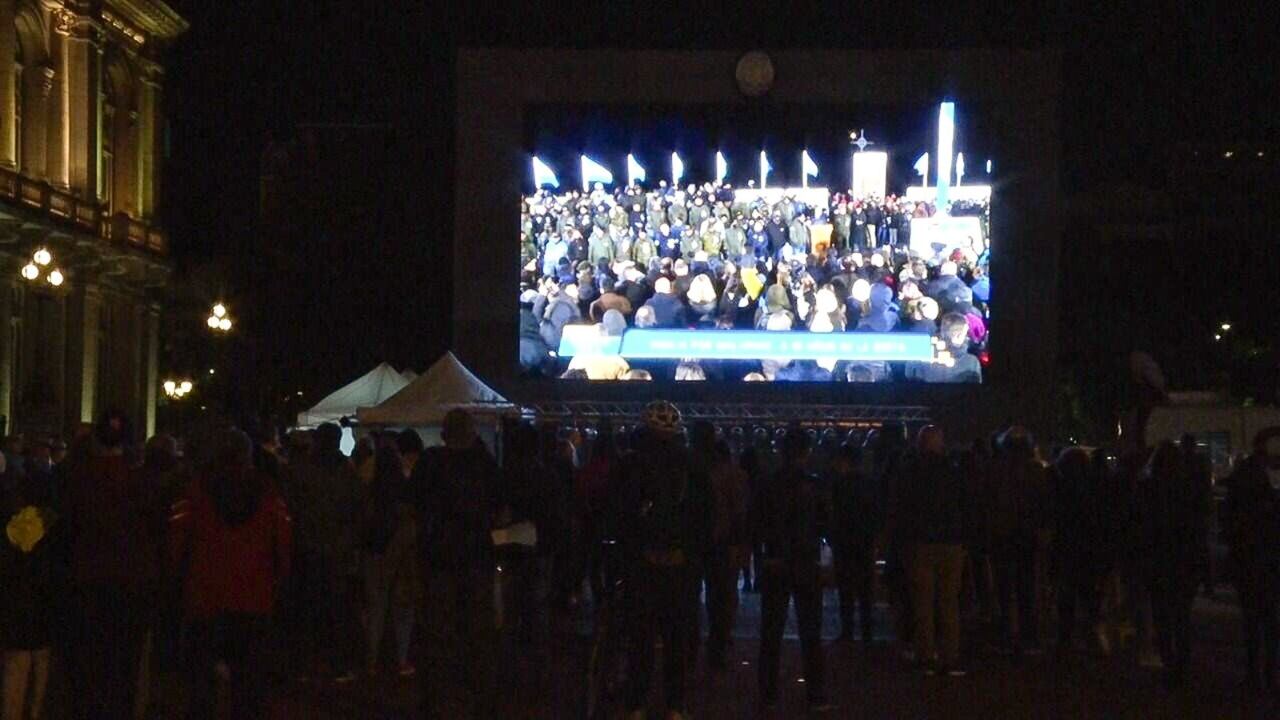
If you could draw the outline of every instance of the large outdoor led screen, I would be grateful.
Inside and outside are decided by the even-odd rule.
[[[978,110],[942,97],[928,106],[839,108],[800,105],[684,108],[547,106],[532,108],[526,122],[527,161],[517,238],[504,262],[519,262],[519,361],[522,374],[571,380],[620,381],[980,383],[989,356],[987,327],[992,313],[989,256],[999,245],[990,225],[994,164]]]

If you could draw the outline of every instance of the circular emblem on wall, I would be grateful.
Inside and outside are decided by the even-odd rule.
[[[736,78],[741,91],[746,95],[752,97],[760,96],[769,91],[774,80],[775,72],[771,59],[766,53],[759,51],[751,51],[741,57],[736,66]]]

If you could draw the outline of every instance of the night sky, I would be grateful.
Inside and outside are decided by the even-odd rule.
[[[577,11],[570,3],[244,2],[170,1],[193,25],[167,57],[166,101],[170,127],[164,210],[181,276],[216,277],[203,292],[225,295],[241,317],[243,378],[277,400],[295,388],[315,399],[384,359],[421,369],[449,344],[453,58],[459,46],[737,48],[901,48],[1010,46],[1062,49],[1062,187],[1072,197],[1063,248],[1062,282],[1060,363],[1070,375],[1099,381],[1115,374],[1129,349],[1147,348],[1160,360],[1175,386],[1211,385],[1233,370],[1233,384],[1266,357],[1273,391],[1279,336],[1275,255],[1280,136],[1277,132],[1276,53],[1260,4],[1224,4],[1204,11],[1121,3],[1092,16],[1071,13],[1063,3],[1047,14],[1007,2],[999,11],[954,10],[936,15],[916,3],[896,3],[876,11],[861,3],[825,4],[803,19],[789,3],[725,10],[712,3],[692,3],[676,11],[654,2]],[[307,148],[297,173],[334,176],[311,186],[290,221],[265,223],[259,214],[261,156],[274,142]],[[1168,239],[1102,243],[1077,207],[1084,195],[1111,221],[1172,223]],[[1142,190],[1172,188],[1171,205],[1151,206]],[[1227,319],[1237,328],[1227,343],[1213,343],[1212,328]],[[1191,172],[1193,151],[1218,162],[1211,170]],[[1220,155],[1232,147],[1250,149],[1226,163]],[[376,149],[353,153],[354,137]]]

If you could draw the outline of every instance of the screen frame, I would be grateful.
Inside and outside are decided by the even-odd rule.
[[[454,352],[481,378],[514,403],[562,400],[639,400],[660,396],[704,402],[928,405],[941,417],[952,415],[983,427],[1015,417],[1033,427],[1051,422],[1057,328],[1058,256],[1061,235],[1058,112],[1060,55],[1055,52],[1012,50],[869,51],[790,50],[769,53],[776,72],[772,88],[761,97],[747,97],[738,89],[733,72],[741,52],[462,49],[457,60],[452,315]],[[521,377],[518,363],[518,262],[512,261],[519,218],[518,199],[526,189],[530,148],[524,147],[526,110],[559,105],[704,105],[784,108],[809,104],[873,106],[922,106],[948,98],[976,108],[999,136],[990,139],[997,165],[990,219],[997,248],[992,257],[991,359],[981,385],[842,383],[645,383],[593,382]]]

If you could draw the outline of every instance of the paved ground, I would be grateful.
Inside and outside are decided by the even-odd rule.
[[[968,678],[925,678],[904,663],[880,626],[876,645],[828,643],[829,688],[837,708],[828,718],[1280,718],[1280,702],[1275,698],[1251,698],[1242,690],[1242,657],[1237,616],[1227,597],[1197,601],[1192,679],[1187,688],[1169,693],[1161,686],[1157,672],[1139,667],[1132,652],[1101,658],[1081,650],[1062,658],[1049,654],[1014,664],[1013,659],[970,648]],[[582,624],[563,618],[552,643],[531,649],[507,639],[502,664],[502,718],[573,718],[580,701],[582,669],[588,641],[582,634]],[[798,644],[790,630],[783,657],[783,698],[776,713],[760,716],[755,693],[756,636],[759,610],[757,596],[744,595],[729,671],[718,676],[698,667],[692,685],[691,709],[697,718],[797,717],[806,714],[800,674]],[[281,689],[276,717],[319,718],[408,718],[419,693],[415,683],[379,678],[349,687],[296,685]],[[828,594],[825,636],[835,635],[834,597]]]

